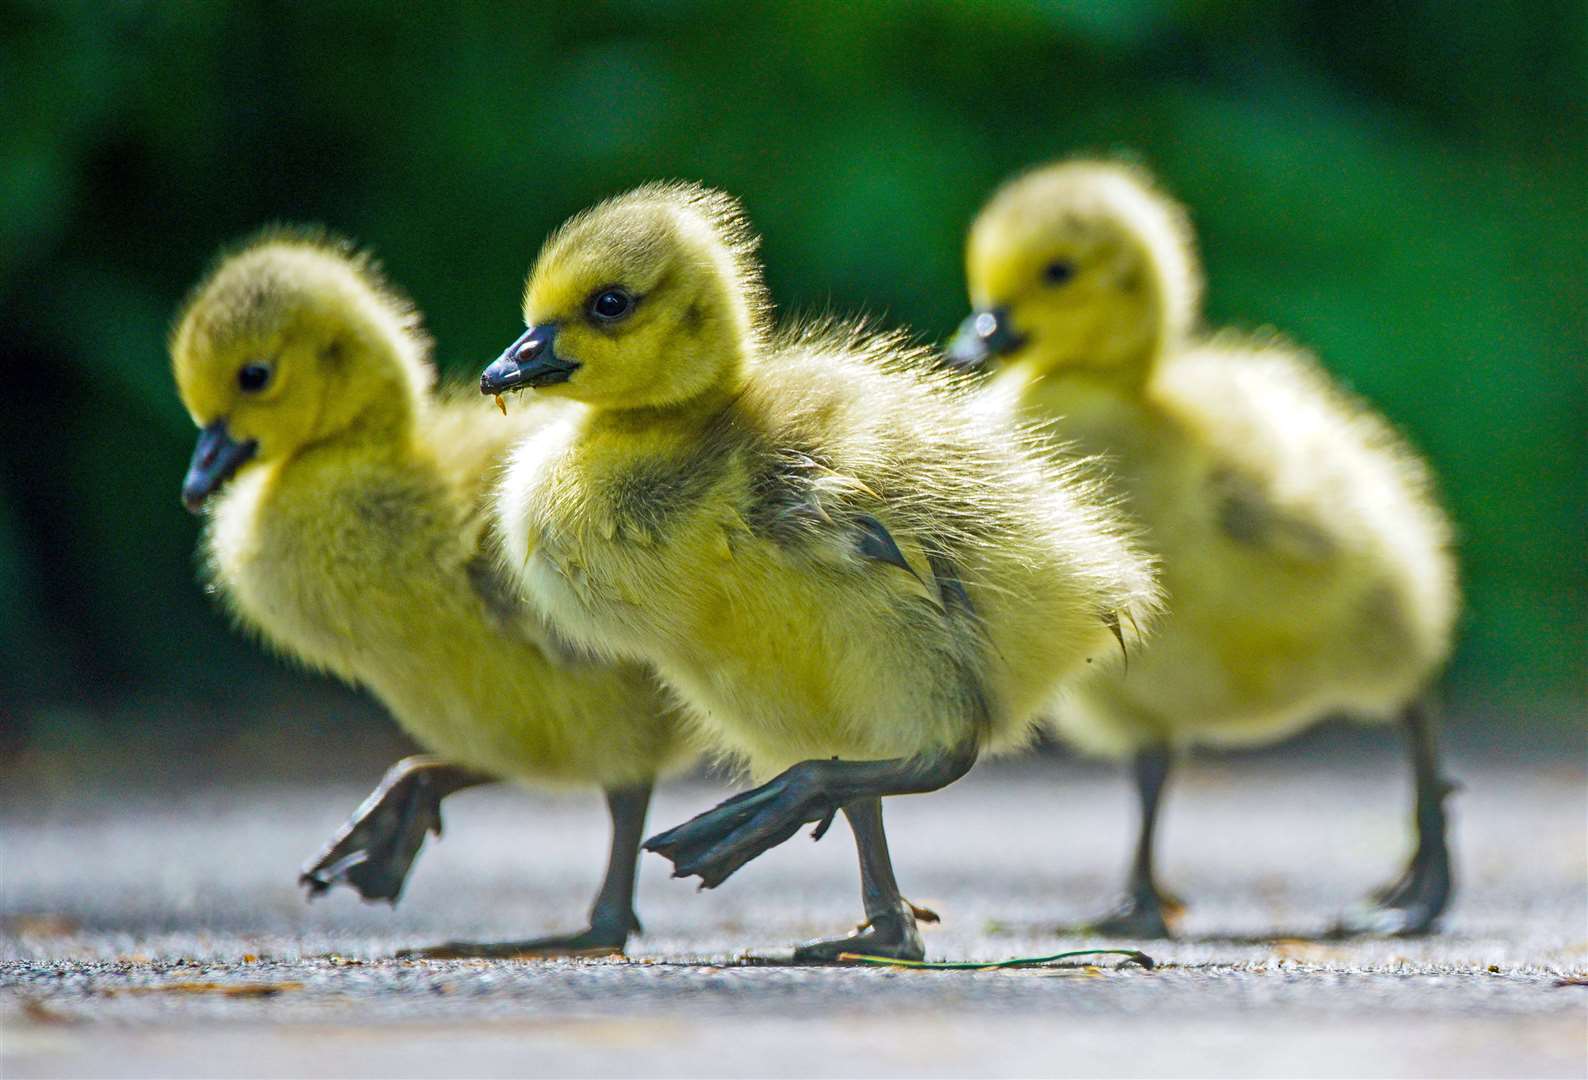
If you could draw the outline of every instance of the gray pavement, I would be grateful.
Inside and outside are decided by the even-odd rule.
[[[1408,790],[1396,758],[1384,755],[1221,759],[1193,763],[1174,781],[1163,830],[1163,878],[1191,904],[1180,941],[1137,943],[1161,963],[1156,971],[1104,966],[950,973],[741,965],[737,957],[848,928],[859,911],[852,845],[840,825],[819,845],[797,837],[710,893],[668,878],[660,859],[644,860],[639,909],[647,930],[625,959],[497,963],[392,961],[394,949],[451,937],[517,937],[574,927],[591,898],[604,858],[606,823],[597,795],[495,789],[463,793],[446,804],[446,838],[427,847],[399,907],[366,906],[345,890],[308,905],[294,885],[295,872],[379,775],[300,787],[206,781],[177,791],[13,792],[0,805],[0,1076],[826,1075],[1588,1076],[1588,987],[1570,982],[1588,976],[1588,784],[1582,760],[1457,761],[1467,787],[1454,803],[1460,895],[1443,934],[1422,941],[1308,941],[1341,908],[1394,874],[1406,850]],[[1052,927],[1095,911],[1118,880],[1133,819],[1129,789],[1106,767],[1033,759],[983,768],[946,792],[890,802],[887,821],[904,890],[944,918],[926,934],[932,958],[991,960],[1115,942],[1056,936]],[[723,797],[726,786],[697,778],[663,788],[651,824],[671,825]]]

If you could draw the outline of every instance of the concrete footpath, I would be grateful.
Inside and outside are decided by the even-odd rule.
[[[1460,894],[1442,935],[1417,941],[1316,941],[1336,911],[1394,875],[1408,845],[1406,777],[1389,751],[1381,757],[1219,759],[1191,764],[1171,787],[1163,829],[1163,879],[1191,905],[1176,942],[1120,942],[1056,935],[1053,927],[1099,910],[1123,870],[1134,813],[1127,784],[1106,767],[1040,759],[986,767],[946,792],[890,802],[887,817],[901,884],[944,920],[926,933],[931,958],[988,960],[1115,943],[1142,947],[1160,963],[1155,971],[1100,965],[957,973],[742,965],[739,956],[846,929],[859,917],[853,847],[841,823],[819,845],[799,836],[710,893],[670,879],[661,859],[644,859],[639,904],[646,930],[625,959],[540,962],[395,961],[394,949],[450,938],[518,937],[575,927],[589,902],[605,858],[606,818],[595,793],[551,794],[496,788],[461,794],[445,806],[446,837],[427,846],[397,910],[363,904],[345,890],[308,905],[295,885],[296,870],[360,799],[379,772],[327,786],[197,784],[178,793],[129,790],[5,799],[0,832],[0,1076],[806,1076],[811,1075],[1588,1076],[1588,786],[1582,761],[1456,761],[1466,789],[1454,801]],[[727,794],[723,784],[693,779],[665,786],[650,817],[654,828],[674,824]]]

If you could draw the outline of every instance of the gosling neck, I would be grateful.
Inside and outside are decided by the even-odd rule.
[[[359,402],[329,404],[322,411],[322,423],[330,422],[320,434],[306,442],[283,465],[290,466],[297,462],[317,461],[329,455],[344,459],[353,458],[369,461],[401,461],[411,454],[417,434],[419,414],[429,403],[414,400],[411,394],[393,389],[372,395]],[[333,389],[329,394],[333,398],[339,392]]]
[[[640,433],[661,430],[692,432],[708,426],[743,393],[748,380],[742,365],[736,364],[721,378],[702,391],[688,398],[659,405],[649,405],[627,408],[604,407],[592,410],[589,421],[593,430],[598,430],[604,434]]]
[[[1101,334],[1074,347],[1043,353],[1040,342],[1036,343],[1031,361],[1013,366],[1024,368],[1024,379],[1032,383],[1077,380],[1108,389],[1122,396],[1139,396],[1144,393],[1168,347],[1162,327],[1133,334],[1117,335]]]

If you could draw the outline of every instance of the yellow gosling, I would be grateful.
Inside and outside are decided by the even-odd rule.
[[[202,431],[182,491],[190,510],[209,513],[202,541],[208,576],[236,621],[282,654],[375,693],[410,735],[440,756],[403,759],[301,877],[312,896],[344,881],[366,898],[396,901],[427,830],[440,833],[439,801],[454,790],[499,779],[600,786],[606,793],[614,828],[610,865],[586,931],[570,935],[496,944],[453,943],[427,952],[431,955],[516,955],[621,950],[637,924],[632,907],[635,866],[652,782],[661,768],[685,758],[680,725],[644,667],[596,659],[552,633],[499,574],[483,502],[492,465],[513,441],[552,421],[555,404],[520,411],[505,422],[474,396],[433,394],[429,347],[412,308],[346,245],[304,233],[272,231],[225,257],[189,299],[170,340],[174,371],[183,402]]]
[[[646,843],[709,888],[813,821],[819,836],[843,809],[858,845],[867,928],[856,936],[800,946],[800,961],[831,961],[850,951],[920,958],[915,910],[899,895],[882,830],[881,797],[934,790],[962,776],[981,753],[1023,743],[1036,716],[1069,677],[1118,655],[1117,635],[1148,623],[1157,599],[1151,571],[1088,488],[1036,451],[1027,435],[969,412],[964,384],[898,335],[877,335],[839,324],[773,328],[751,230],[734,199],[693,185],[653,183],[577,216],[547,242],[527,280],[523,309],[528,329],[481,377],[487,394],[526,388],[579,406],[518,444],[502,482],[496,511],[509,566],[546,617],[577,643],[652,663],[719,749],[768,782]]]
[[[1084,750],[1134,758],[1143,819],[1126,899],[1099,927],[1134,934],[1165,935],[1176,904],[1156,884],[1152,865],[1154,825],[1172,751],[1195,744],[1248,745],[1277,741],[1332,713],[1375,722],[1399,717],[1409,733],[1416,780],[1418,846],[1405,875],[1341,921],[1340,930],[1411,934],[1433,928],[1452,890],[1441,777],[1425,695],[1448,656],[1459,601],[1449,528],[1424,463],[1378,414],[1335,384],[1311,357],[1280,340],[1195,335],[1200,280],[1190,227],[1182,210],[1137,169],[1109,162],[1077,161],[1044,167],[1010,181],[984,208],[968,235],[967,268],[973,311],[950,350],[962,367],[998,359],[981,404],[991,412],[1056,425],[1057,433],[1109,461],[1116,488],[1160,561],[1169,614],[1125,677],[1102,672],[1079,690],[1057,717],[1060,731]]]

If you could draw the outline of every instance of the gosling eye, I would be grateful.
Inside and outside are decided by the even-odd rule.
[[[591,298],[588,304],[588,311],[591,319],[599,323],[611,324],[621,320],[631,313],[635,305],[635,299],[629,291],[620,287],[609,287],[597,291]]]
[[[269,364],[261,361],[253,361],[243,365],[238,371],[237,380],[239,388],[246,393],[256,393],[262,390],[269,382],[272,374],[272,370]]]
[[[1042,274],[1043,279],[1046,284],[1055,286],[1065,284],[1073,278],[1076,272],[1074,264],[1068,260],[1058,259],[1047,264],[1044,268]]]

